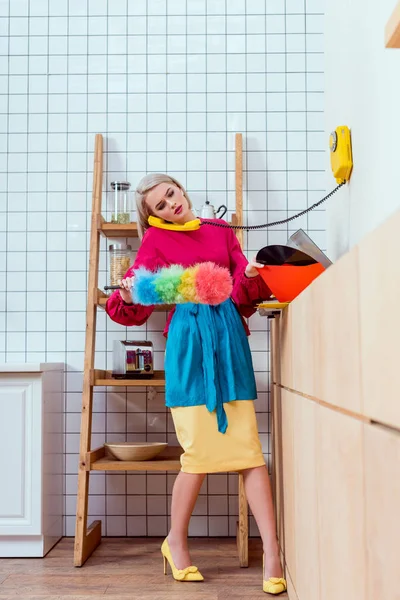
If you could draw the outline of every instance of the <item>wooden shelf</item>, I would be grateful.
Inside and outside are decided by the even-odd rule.
[[[396,6],[389,20],[386,25],[385,30],[385,47],[390,48],[400,48],[400,0]]]
[[[107,295],[99,289],[97,291],[97,304],[100,308],[104,309],[104,308],[109,297],[108,295]],[[155,305],[154,310],[156,312],[162,312],[169,311],[173,309],[174,305]]]
[[[108,298],[104,292],[98,289],[98,274],[100,251],[100,236],[108,238],[138,238],[138,223],[120,224],[107,222],[101,214],[103,175],[103,135],[97,134],[95,138],[92,201],[92,214],[90,232],[90,248],[88,282],[88,298],[86,316],[85,356],[84,363],[78,481],[74,562],[75,567],[81,567],[91,555],[101,541],[101,521],[96,521],[88,527],[88,506],[90,471],[161,471],[161,472],[181,470],[180,458],[182,450],[178,447],[168,447],[155,459],[148,461],[120,461],[113,459],[104,446],[91,451],[93,395],[95,386],[141,388],[152,387],[165,388],[165,371],[156,371],[151,379],[113,379],[110,371],[95,369],[96,333],[96,319],[98,308],[104,308]],[[240,566],[248,566],[248,516],[247,505],[244,489],[243,474],[239,473],[238,509],[239,517],[237,533],[238,552]],[[242,169],[243,165],[242,148],[242,134],[237,133],[235,137],[235,156],[236,212],[232,216],[231,223],[239,226],[242,222]],[[157,311],[171,310],[172,306],[161,305],[153,309]],[[242,231],[238,230],[236,234],[241,243]]]
[[[102,216],[98,217],[97,227],[98,231],[105,237],[109,238],[132,237],[138,237],[138,231],[136,222],[132,222],[128,224],[118,224],[106,222]]]
[[[138,387],[148,386],[155,387],[161,387],[165,386],[165,371],[154,371],[154,374],[153,378],[143,379],[117,379],[112,377],[112,371],[93,369],[91,372],[91,385],[96,386]]]
[[[86,454],[85,466],[87,471],[165,471],[178,471],[181,469],[180,456],[182,452],[182,448],[171,446],[166,448],[162,453],[152,460],[140,461],[119,461],[107,454],[107,450],[103,446]]]

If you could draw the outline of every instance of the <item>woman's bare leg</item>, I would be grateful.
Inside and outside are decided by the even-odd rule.
[[[189,553],[187,540],[189,523],[205,474],[199,474],[185,473],[180,471],[174,483],[172,495],[171,514],[171,527],[167,539],[175,565],[179,569],[184,569],[192,564]]]
[[[276,534],[276,529],[271,488],[268,472],[266,466],[263,466],[254,468],[243,470],[244,483],[247,499],[258,526],[262,540],[265,559],[264,579],[268,580],[269,577],[282,577],[282,570],[279,553],[279,549]]]

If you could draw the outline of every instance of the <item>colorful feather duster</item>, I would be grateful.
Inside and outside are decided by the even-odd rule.
[[[220,304],[229,298],[232,292],[232,279],[228,269],[217,265],[211,262],[204,262],[189,268],[185,268],[179,265],[173,265],[163,268],[156,272],[141,268],[134,270],[133,302],[144,305],[167,304],[175,304],[191,302],[196,303],[214,305]]]

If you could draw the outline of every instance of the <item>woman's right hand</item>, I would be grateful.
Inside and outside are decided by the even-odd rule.
[[[119,290],[121,297],[123,301],[129,304],[133,303],[132,291],[134,278],[128,277],[124,279],[123,279],[118,282],[118,285],[120,285],[120,290]]]

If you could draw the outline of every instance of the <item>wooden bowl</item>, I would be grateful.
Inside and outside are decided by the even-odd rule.
[[[168,443],[136,442],[119,442],[117,443],[105,443],[105,447],[111,456],[117,460],[130,461],[143,461],[152,459],[167,447]]]

